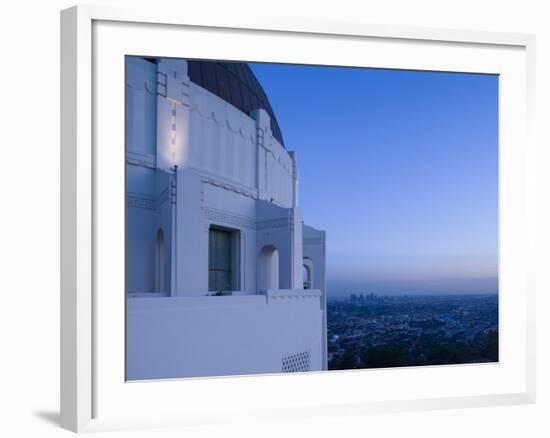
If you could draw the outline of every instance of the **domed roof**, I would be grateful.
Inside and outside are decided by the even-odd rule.
[[[267,111],[271,119],[271,128],[274,136],[284,147],[284,142],[279,125],[267,96],[258,80],[247,63],[232,62],[206,61],[188,60],[188,74],[192,82],[210,91],[247,114],[256,109],[262,108]]]

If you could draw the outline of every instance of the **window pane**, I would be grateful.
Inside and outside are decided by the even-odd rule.
[[[232,290],[232,233],[228,231],[216,229],[210,229],[209,236],[209,291]]]

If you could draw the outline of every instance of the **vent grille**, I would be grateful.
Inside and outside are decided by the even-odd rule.
[[[311,363],[309,351],[300,352],[300,353],[284,356],[282,358],[282,373],[305,372],[312,370],[310,364]]]

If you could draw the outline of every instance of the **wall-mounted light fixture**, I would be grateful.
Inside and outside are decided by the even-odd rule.
[[[174,102],[172,102],[171,123],[171,138],[170,151],[171,157],[175,162],[176,156],[176,112],[177,104]]]

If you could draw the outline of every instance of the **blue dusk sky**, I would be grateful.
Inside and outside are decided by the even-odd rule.
[[[498,77],[486,75],[263,64],[250,64],[269,98],[281,127],[287,149],[297,151],[300,182],[300,201],[304,223],[327,232],[327,272],[329,296],[361,292],[385,294],[446,293],[497,293],[498,286]]]

